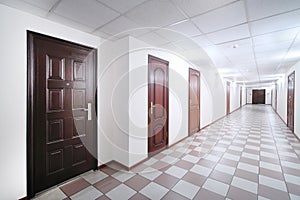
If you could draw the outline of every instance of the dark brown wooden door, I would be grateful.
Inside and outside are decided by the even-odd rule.
[[[243,90],[241,86],[240,88],[240,107],[242,107],[242,90]]]
[[[97,146],[95,106],[96,58],[96,53],[94,49],[89,48],[33,33],[29,32],[29,92],[30,112],[29,125],[30,129],[28,145],[30,162],[29,163],[29,196],[62,182],[68,179],[91,169],[96,169],[97,165],[96,154],[97,150]]]
[[[287,105],[287,125],[293,133],[294,131],[294,103],[295,85],[295,72],[294,72],[288,76],[288,88]]]
[[[168,100],[169,96],[168,87],[168,61],[163,60],[159,58],[149,55],[148,60],[148,83],[149,81],[148,88],[148,114],[149,118],[148,120],[149,124],[148,141],[148,149],[149,155],[153,155],[157,153],[167,147],[168,143]]]
[[[200,72],[196,70],[192,69],[189,69],[189,133],[190,135],[199,131],[200,129]]]
[[[252,90],[252,104],[265,104],[265,91],[264,89],[262,90]]]
[[[230,82],[227,82],[226,85],[226,113],[227,115],[230,114]]]

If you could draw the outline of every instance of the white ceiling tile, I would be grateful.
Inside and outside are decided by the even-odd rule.
[[[191,39],[195,42],[201,47],[204,47],[213,45],[213,43],[206,37],[208,36],[202,35],[200,36],[192,37]]]
[[[153,32],[149,32],[151,33],[148,33],[137,38],[151,45],[156,46],[160,46],[169,42],[169,41],[157,34]]]
[[[245,39],[249,37],[250,37],[249,29],[247,24],[242,24],[244,25],[241,25],[231,28],[220,31],[215,32],[210,34],[207,34],[207,36],[214,44],[218,44],[232,41],[236,40]]]
[[[235,1],[235,0],[194,0],[173,0],[188,16],[193,17],[193,16],[201,14],[213,9],[224,6],[225,5]]]
[[[233,55],[237,55],[253,53],[252,48],[252,42],[250,38],[246,39],[238,40],[237,41],[225,43],[220,45],[216,45],[224,52],[224,54],[228,56]]]
[[[116,12],[94,0],[87,0],[83,1],[79,0],[64,0],[55,8],[54,12],[60,15],[78,22],[86,25],[92,27],[96,28],[103,25],[111,20],[115,18],[120,14]]]
[[[59,1],[57,0],[22,0],[30,4],[46,10],[50,10],[55,4],[55,3]]]
[[[24,11],[32,14],[35,15],[42,17],[44,17],[48,14],[48,10],[37,7],[31,4],[29,4],[23,1],[19,0],[0,0],[0,3],[10,7]]]
[[[290,49],[285,57],[284,61],[286,62],[291,61],[300,60],[300,45],[294,45],[294,47],[293,45],[291,49]]]
[[[237,2],[229,5],[215,10],[196,17],[192,19],[195,24],[205,33],[207,33],[233,26],[244,23],[248,20],[246,20],[246,15],[243,1],[239,1]]]
[[[186,18],[184,16],[171,2],[164,0],[151,0],[153,1],[148,1],[136,7],[127,13],[126,15],[128,18],[142,26],[149,27],[160,27],[168,25],[172,25],[171,24],[182,20]]]
[[[99,29],[99,31],[104,32],[111,35],[115,35],[117,36],[123,32],[123,33],[133,31],[139,27],[138,25],[127,18],[122,16],[119,17],[115,19],[111,22],[105,25]]]
[[[138,5],[146,1],[146,0],[114,0],[96,0],[104,4],[117,11],[121,13],[124,13]]]
[[[269,43],[270,44],[258,45],[254,46],[254,48],[255,52],[260,53],[272,51],[276,51],[280,50],[283,51],[287,51],[291,44],[292,44],[292,40],[290,41],[280,42],[271,44]]]
[[[89,27],[85,25],[71,20],[54,13],[52,13],[48,15],[48,19],[52,21],[54,21],[58,23],[63,24],[70,27],[86,32],[90,32],[89,33],[93,31],[94,29],[93,27]]]
[[[262,53],[258,52],[256,54],[256,58],[258,63],[263,62],[264,59],[266,61],[264,62],[273,61],[271,60],[276,61],[280,60],[286,55],[286,51],[284,50],[278,50],[276,51],[260,52]]]
[[[173,52],[179,53],[183,51],[184,50],[180,47],[172,43],[166,43],[168,44],[164,44],[158,47],[169,50]]]
[[[200,35],[202,34],[196,26],[188,20],[186,21],[182,21],[184,22],[177,23],[174,25],[168,26],[167,28],[180,33],[185,35],[189,37]]]
[[[291,12],[284,14],[279,15],[261,20],[253,22],[250,23],[251,31],[253,36],[283,30],[293,28],[300,26],[300,10],[296,10],[298,11]]]
[[[300,29],[300,28],[292,28],[287,30],[279,31],[262,35],[253,37],[253,41],[255,46],[260,45],[272,44],[280,42],[291,41],[294,39]]]
[[[172,30],[163,28],[159,28],[161,29],[157,29],[155,32],[161,36],[167,39],[172,42],[174,42],[188,39],[188,37],[179,32],[176,32]]]
[[[189,50],[201,48],[199,46],[194,40],[190,39],[184,39],[186,40],[182,40],[174,43],[179,46],[185,50]]]
[[[248,0],[246,1],[249,20],[255,20],[270,16],[289,11],[299,8],[300,8],[300,1],[298,0],[252,0]]]

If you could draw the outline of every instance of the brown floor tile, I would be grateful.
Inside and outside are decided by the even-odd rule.
[[[117,172],[117,170],[111,167],[107,166],[104,167],[99,170],[102,171],[108,175],[111,175]]]
[[[287,187],[289,192],[296,195],[300,196],[300,186],[298,185],[293,184],[291,183],[287,183]]]
[[[233,186],[231,186],[228,192],[227,197],[233,200],[241,200],[239,199],[246,200],[255,200],[257,199],[257,195],[254,194],[244,190],[238,188]]]
[[[215,193],[210,191],[203,188],[201,189],[200,190],[194,198],[194,200],[224,200],[224,197]]]
[[[184,169],[188,170],[192,168],[194,165],[193,163],[185,161],[186,160],[180,160],[174,164],[176,165],[174,166],[177,166]]]
[[[264,168],[260,168],[260,174],[265,176],[280,180],[284,181],[284,177],[282,173],[276,171],[270,170]]]
[[[238,156],[240,156],[242,152],[238,151],[233,151],[235,150],[228,149],[227,152],[228,153]]]
[[[259,166],[259,161],[251,159],[245,157],[241,157],[239,162],[240,162],[246,163],[252,165]]]
[[[130,198],[128,199],[131,200],[151,200],[149,198],[145,196],[140,193],[137,193]]]
[[[258,195],[274,200],[286,200],[284,199],[288,200],[289,198],[289,196],[287,192],[285,192],[268,187],[263,185],[259,185],[258,190]]]
[[[244,152],[252,154],[259,155],[259,151],[258,151],[251,149],[246,148],[245,147]]]
[[[161,199],[164,200],[188,200],[187,198],[171,190]]]
[[[154,182],[159,184],[167,188],[171,189],[180,179],[174,177],[170,175],[164,173],[162,174],[155,179]]]
[[[70,196],[87,187],[90,186],[90,183],[89,183],[82,178],[80,178],[78,179],[73,181],[67,184],[60,187],[61,190],[68,196]]]
[[[250,181],[258,183],[259,179],[259,178],[258,174],[253,173],[240,169],[236,169],[234,176],[236,176]]]
[[[226,184],[230,184],[232,180],[233,176],[230,175],[216,170],[212,171],[212,172],[209,177],[218,181],[222,182]]]
[[[163,171],[170,167],[170,164],[167,163],[162,161],[158,161],[156,162],[152,165],[151,166],[152,168]]]
[[[125,182],[123,183],[125,184],[133,189],[138,192],[139,191],[143,188],[148,184],[151,182],[147,179],[139,175],[135,175],[135,176],[131,178]]]
[[[116,187],[121,184],[121,182],[117,180],[110,176],[94,184],[94,188],[95,187],[103,193],[107,193],[108,192]]]
[[[282,165],[282,169],[284,173],[292,175],[299,176],[300,178],[300,169],[296,169],[283,166]]]
[[[184,180],[188,182],[201,187],[204,183],[206,179],[206,177],[200,175],[193,172],[187,172],[183,178],[181,179]]]

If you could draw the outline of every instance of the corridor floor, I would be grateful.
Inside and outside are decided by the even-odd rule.
[[[172,200],[181,199],[207,199],[211,200],[220,199],[277,199],[281,200],[288,199],[300,199],[300,143],[275,113],[271,106],[255,105],[248,105],[237,111],[168,149],[158,154],[129,172],[121,169],[115,164],[105,167],[98,171],[90,171],[62,185],[55,187],[50,190],[39,195],[35,199],[81,199],[85,200],[94,199],[168,199]]]

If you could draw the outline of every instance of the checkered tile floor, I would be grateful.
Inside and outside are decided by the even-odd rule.
[[[41,194],[37,199],[82,199],[86,200],[93,199],[168,199],[172,200],[181,199],[207,199],[211,200],[218,199],[300,199],[300,143],[274,112],[270,106],[248,105],[201,131],[172,147],[158,154],[129,172],[121,169],[115,163],[98,171],[88,172],[63,185]]]

